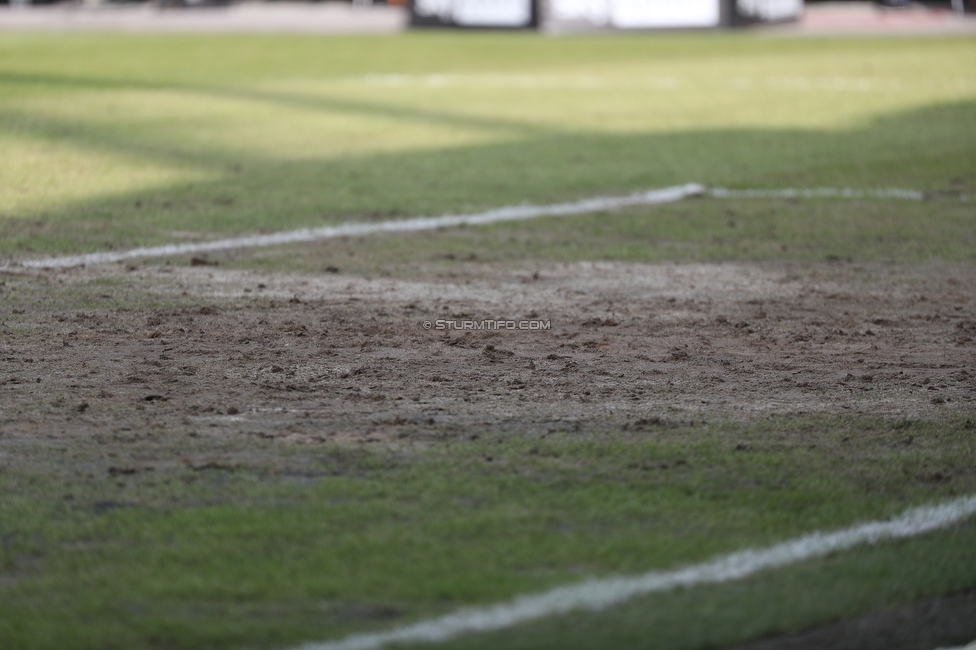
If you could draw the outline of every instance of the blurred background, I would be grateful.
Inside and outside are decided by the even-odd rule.
[[[44,6],[56,5],[89,6],[114,5],[150,5],[172,7],[226,6],[231,4],[252,3],[258,1],[262,4],[288,4],[300,2],[306,4],[392,5],[397,6],[407,6],[410,0],[0,0],[0,5],[27,6],[39,5]],[[972,12],[976,6],[971,0],[872,0],[868,3],[864,0],[806,0],[805,5],[873,5],[886,8],[908,8],[914,6],[935,9]]]
[[[754,27],[813,34],[883,32],[922,33],[976,32],[976,0],[930,0],[916,3],[909,0],[688,0],[679,4],[662,0],[157,0],[0,0],[0,30],[285,33],[397,33],[409,28],[538,30],[550,33]]]

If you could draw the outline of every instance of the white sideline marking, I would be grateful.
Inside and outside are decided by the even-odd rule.
[[[823,188],[801,189],[794,188],[778,189],[751,189],[733,190],[722,188],[712,188],[706,192],[710,196],[716,198],[835,198],[858,199],[895,199],[915,201],[921,201],[926,198],[924,192],[909,189],[891,188],[860,190],[849,188]],[[961,200],[966,200],[965,195],[961,195]]]
[[[538,594],[521,596],[507,603],[484,607],[463,609],[451,614],[384,632],[354,634],[341,640],[306,644],[295,650],[373,650],[390,643],[429,642],[443,641],[465,633],[497,631],[523,622],[568,613],[576,609],[601,610],[641,595],[681,587],[723,582],[743,578],[762,570],[781,567],[851,548],[864,543],[873,544],[883,540],[905,538],[948,527],[976,514],[976,495],[931,506],[913,508],[890,520],[870,522],[830,533],[817,532],[762,549],[750,549],[717,557],[707,562],[668,572],[651,572],[638,576],[591,580]]]
[[[208,242],[173,244],[115,252],[106,252],[24,261],[19,265],[30,268],[57,268],[117,262],[135,258],[185,255],[223,250],[316,241],[344,236],[356,236],[384,232],[412,232],[461,225],[480,225],[506,221],[526,220],[540,217],[582,214],[636,205],[660,204],[678,201],[693,196],[701,196],[706,188],[697,184],[687,184],[618,197],[600,197],[573,202],[538,206],[526,205],[505,207],[468,215],[445,215],[437,217],[423,217],[374,223],[347,223],[342,225],[290,231],[264,235],[246,236]]]
[[[927,197],[921,191],[896,188],[865,190],[829,188],[799,189],[744,189],[706,188],[697,183],[682,185],[615,197],[599,197],[573,202],[538,206],[526,205],[505,207],[468,215],[445,215],[437,217],[422,217],[374,223],[347,223],[341,225],[281,232],[267,235],[244,236],[206,242],[162,245],[115,252],[104,252],[30,260],[0,266],[0,271],[15,268],[64,268],[83,265],[112,263],[136,258],[174,256],[243,248],[258,247],[322,240],[345,236],[357,236],[383,232],[413,232],[460,225],[480,225],[508,221],[517,221],[549,216],[563,216],[590,213],[637,205],[665,204],[697,196],[709,196],[715,198],[816,198],[922,200]],[[971,200],[969,195],[960,194],[958,198],[964,202]]]

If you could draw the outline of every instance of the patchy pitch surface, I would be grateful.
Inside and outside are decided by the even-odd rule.
[[[414,35],[395,39],[1,37],[3,138],[0,315],[0,646],[20,648],[283,648],[386,630],[595,578],[669,571],[733,552],[895,516],[907,508],[976,494],[976,212],[959,198],[976,190],[976,87],[969,40],[776,42],[720,37],[538,39],[490,35]],[[580,612],[445,642],[452,648],[702,648],[763,641],[773,647],[814,647],[861,630],[900,629],[905,648],[957,645],[973,639],[976,527],[968,520],[948,530],[852,550],[731,582],[652,594],[600,612]],[[734,187],[916,188],[926,199],[714,196],[520,223],[502,223],[61,269],[19,267],[29,259],[323,226],[567,201],[691,182]],[[548,321],[542,331],[427,330],[424,322]]]

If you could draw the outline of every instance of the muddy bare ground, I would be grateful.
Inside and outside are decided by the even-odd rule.
[[[289,442],[428,440],[485,429],[533,434],[593,427],[637,427],[656,420],[739,419],[778,415],[851,414],[888,419],[967,417],[976,413],[976,275],[967,267],[867,266],[837,263],[798,265],[577,263],[514,270],[464,264],[447,278],[429,274],[422,280],[353,277],[335,273],[296,275],[195,266],[109,267],[5,274],[0,281],[0,426],[5,437],[133,435],[148,431],[223,437],[257,436]],[[438,319],[537,318],[552,321],[549,332],[426,332],[421,323]]]

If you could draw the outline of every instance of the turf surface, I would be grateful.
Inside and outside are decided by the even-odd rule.
[[[0,258],[5,260],[326,224],[565,200],[694,181],[733,187],[913,187],[942,197],[922,203],[699,200],[660,208],[426,234],[413,239],[381,237],[356,242],[356,259],[342,257],[343,272],[405,274],[432,263],[448,269],[473,254],[486,261],[850,260],[883,263],[950,263],[969,270],[976,248],[974,207],[950,196],[976,190],[976,43],[971,39],[768,40],[747,36],[588,37],[557,39],[491,34],[423,34],[393,38],[165,37],[0,35]],[[172,459],[214,446],[156,431],[108,431],[99,439],[5,445],[0,461],[0,646],[14,648],[270,648],[396,624],[589,577],[645,571],[896,513],[906,507],[976,490],[973,426],[965,419],[902,422],[805,417],[749,421],[661,421],[639,434],[610,427],[557,432],[543,441],[498,432],[473,439],[446,439],[407,453],[325,445],[312,452],[248,438],[216,451],[250,456],[239,464],[185,464],[131,472],[108,453]],[[655,596],[599,616],[545,622],[496,636],[458,640],[459,647],[701,647],[731,643],[976,584],[970,527],[760,576],[741,585]],[[317,272],[346,253],[346,241],[220,258],[223,265]],[[31,317],[103,305],[96,296],[117,287],[98,285],[36,302]],[[120,297],[112,309],[150,311],[182,304],[177,298]],[[31,325],[0,306],[5,337]]]
[[[753,425],[663,422],[628,432],[555,433],[543,440],[508,434],[446,440],[423,451],[373,451],[344,448],[287,449],[252,438],[223,444],[222,452],[248,453],[250,460],[156,468],[154,472],[105,469],[104,447],[121,433],[38,448],[23,447],[20,460],[1,475],[3,532],[0,636],[10,648],[276,647],[450,611],[462,605],[488,603],[594,576],[634,573],[707,559],[716,554],[896,514],[906,507],[976,490],[971,422],[889,424],[862,420],[780,418]],[[639,647],[699,647],[702,642],[732,641],[973,584],[976,577],[971,528],[827,563],[842,579],[811,566],[756,580],[794,596],[778,610],[767,609],[770,589],[725,587],[692,608],[684,595],[665,607],[682,621],[669,633]],[[656,627],[663,612],[649,618],[640,603],[566,627],[558,621],[532,626],[544,631],[503,634],[505,647],[597,647],[603,642],[638,638]],[[139,434],[124,447],[138,458],[165,457],[176,444],[186,456],[206,443]],[[702,638],[691,620],[713,611],[725,625]],[[939,563],[904,562],[907,557],[937,546]],[[729,605],[721,600],[744,589],[756,594]],[[492,647],[491,637],[474,645]]]

